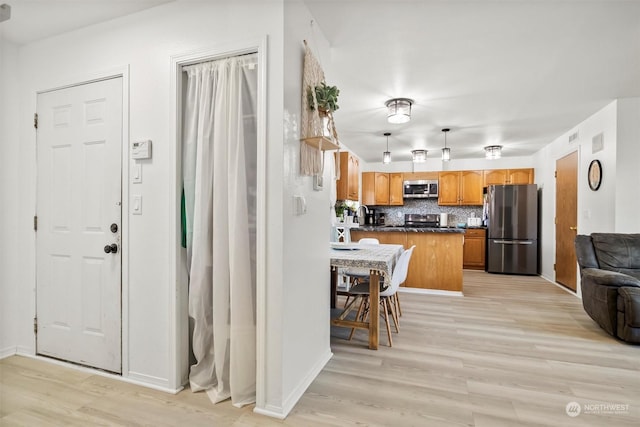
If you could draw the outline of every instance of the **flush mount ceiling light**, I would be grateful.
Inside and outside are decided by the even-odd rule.
[[[441,130],[444,134],[445,138],[445,142],[444,147],[442,150],[442,161],[449,161],[450,159],[450,150],[447,146],[447,141],[446,137],[447,133],[451,130],[449,128],[445,128]]]
[[[413,150],[411,151],[412,155],[412,159],[414,163],[422,163],[426,161],[427,150],[421,149],[417,149],[419,150]]]
[[[408,122],[411,117],[411,107],[413,103],[413,100],[405,98],[396,98],[388,100],[385,104],[388,110],[388,114],[387,118],[389,123],[399,124]]]
[[[383,164],[389,164],[391,161],[391,154],[389,150],[389,135],[390,137],[391,133],[387,132],[383,134],[385,135],[387,139],[387,148],[385,152],[383,152],[383,161],[382,159]]]
[[[497,159],[501,157],[501,153],[502,147],[501,145],[492,145],[490,146],[486,146],[484,147],[486,160],[487,159]]]

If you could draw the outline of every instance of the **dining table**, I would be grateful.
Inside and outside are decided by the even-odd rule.
[[[369,333],[369,348],[377,351],[379,342],[379,327],[380,283],[389,282],[398,259],[404,250],[403,245],[389,244],[330,243],[331,290],[331,308],[335,308],[339,269],[348,268],[369,269],[370,310],[368,320],[353,320],[339,317],[331,320],[332,325],[342,327],[368,329]]]

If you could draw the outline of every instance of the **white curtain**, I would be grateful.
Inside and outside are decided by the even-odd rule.
[[[206,391],[211,401],[215,403],[231,398],[233,405],[240,406],[255,402],[256,358],[255,275],[256,145],[257,55],[235,57],[183,67],[187,82],[183,112],[183,176],[185,203],[187,254],[189,269],[189,313],[193,327],[192,345],[196,363],[191,366],[189,379],[192,391]]]

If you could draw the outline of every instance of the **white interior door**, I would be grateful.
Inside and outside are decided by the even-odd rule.
[[[122,103],[122,78],[114,78],[40,94],[37,98],[38,127],[37,132],[37,292],[37,353],[114,372],[121,373],[121,257],[120,252],[121,201]]]

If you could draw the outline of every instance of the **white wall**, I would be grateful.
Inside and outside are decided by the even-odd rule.
[[[327,41],[317,26],[311,26],[312,15],[301,0],[285,1],[284,66],[284,108],[285,114],[284,147],[285,176],[282,215],[284,222],[284,272],[282,329],[283,333],[283,365],[287,368],[283,373],[283,391],[286,412],[290,409],[331,356],[329,338],[330,332],[329,293],[330,273],[329,268],[328,237],[330,233],[329,210],[329,185],[325,185],[324,191],[314,191],[312,178],[299,176],[300,158],[300,126],[302,91],[302,75],[304,51],[303,40],[307,40],[318,60],[329,60],[329,49]],[[295,215],[293,211],[293,195],[303,196],[307,204],[307,214]],[[325,65],[325,78],[330,82],[332,76]],[[325,172],[325,183],[331,182],[327,168]]]
[[[0,37],[0,207],[0,358],[6,355],[15,353],[17,340],[20,329],[16,329],[12,320],[19,313],[18,308],[14,303],[24,286],[20,281],[20,277],[16,274],[18,269],[8,263],[10,256],[18,249],[12,245],[17,242],[18,228],[19,185],[16,181],[19,171],[18,162],[20,145],[18,139],[18,129],[16,125],[18,117],[18,110],[14,104],[17,99],[18,77],[17,71],[18,55],[18,47]]]
[[[617,118],[617,125],[616,180],[615,231],[623,233],[640,233],[640,225],[638,221],[640,217],[640,98],[618,99]]]
[[[619,101],[614,101],[556,139],[534,155],[537,182],[542,191],[542,209],[541,242],[542,246],[541,271],[542,276],[552,281],[556,278],[553,266],[555,259],[555,199],[556,195],[554,173],[557,160],[574,151],[578,150],[578,234],[589,234],[593,232],[616,232],[616,207],[629,201],[628,194],[618,194],[619,181],[617,176],[634,177],[638,178],[637,157],[620,162],[620,140],[618,134],[619,126],[637,131],[638,106],[632,100],[629,107],[634,106],[636,113],[630,117],[622,117],[618,115]],[[593,191],[588,187],[587,174],[589,163],[596,158],[602,163],[603,173],[602,184],[598,191]],[[604,137],[604,150],[592,154],[592,137],[602,132]],[[567,137],[577,131],[579,135],[578,139],[570,144]],[[632,190],[633,185],[626,183],[628,190],[638,193],[637,184]],[[635,147],[627,147],[628,153],[637,152]],[[624,213],[624,221],[630,221],[629,213]],[[624,123],[633,119],[635,123]],[[629,137],[634,134],[630,131]]]
[[[125,341],[124,377],[171,389],[180,386],[181,370],[176,352],[177,337],[171,335],[173,304],[177,286],[170,277],[175,226],[170,219],[178,206],[172,172],[175,148],[171,127],[171,57],[199,50],[223,49],[227,44],[268,37],[267,100],[266,302],[261,308],[265,315],[265,323],[264,362],[260,369],[256,409],[277,416],[285,416],[329,357],[328,287],[329,277],[327,246],[328,226],[328,190],[313,193],[311,179],[298,177],[299,142],[297,121],[300,115],[302,38],[309,36],[310,14],[300,1],[275,0],[268,2],[246,0],[230,2],[181,2],[169,4],[21,47],[18,65],[6,63],[20,75],[19,92],[10,97],[16,106],[13,132],[19,133],[19,142],[8,148],[3,142],[0,169],[3,173],[2,197],[15,195],[15,233],[7,235],[3,226],[3,244],[1,301],[12,308],[0,328],[2,338],[11,330],[6,343],[27,353],[34,353],[35,345],[31,322],[35,312],[35,243],[31,223],[35,202],[35,135],[31,123],[38,91],[78,82],[107,73],[115,67],[129,69],[129,87],[124,89],[129,98],[129,139],[153,139],[153,159],[143,165],[143,184],[124,184],[123,193],[142,195],[144,211],[142,216],[124,215],[129,222],[128,251],[128,269],[125,273]],[[295,193],[307,198],[308,214],[293,216],[292,197]],[[315,38],[324,50],[328,50],[323,35],[316,33]],[[14,283],[15,294],[8,291],[4,283]],[[284,74],[286,51],[288,70]],[[282,42],[286,28],[287,44]]]

